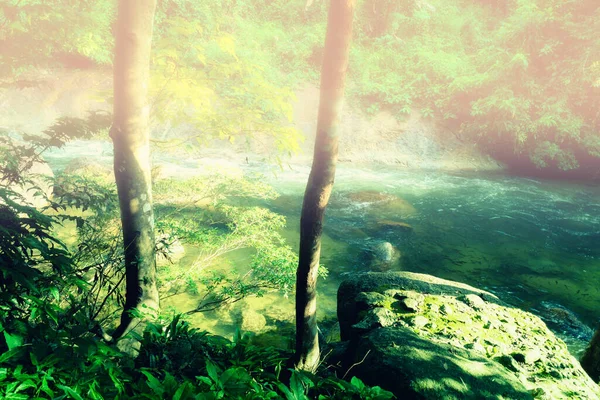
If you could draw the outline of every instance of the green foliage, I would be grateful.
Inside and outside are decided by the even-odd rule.
[[[98,340],[83,339],[71,344],[46,342],[27,345],[16,344],[12,349],[0,353],[0,397],[8,399],[32,399],[55,398],[90,399],[258,399],[392,399],[392,395],[378,387],[366,387],[357,377],[348,382],[332,377],[319,376],[290,371],[292,377],[287,384],[281,377],[282,366],[289,355],[272,348],[257,347],[251,344],[249,336],[238,334],[232,341],[190,328],[186,322],[176,316],[164,325],[153,324],[145,331],[139,357],[134,361]]]
[[[176,391],[195,393],[203,393],[202,399],[306,399],[310,398],[329,399],[392,399],[392,395],[378,387],[366,387],[357,377],[348,382],[332,377],[312,375],[292,370],[289,382],[282,382],[282,368],[290,355],[273,348],[258,347],[252,344],[250,336],[239,333],[230,341],[192,328],[176,315],[166,326],[154,325],[146,331],[137,363],[144,368],[143,373],[147,380],[147,384],[154,395],[165,396],[176,396]]]
[[[559,169],[577,168],[576,152],[590,145],[589,137],[597,136],[597,110],[600,105],[594,85],[598,76],[594,65],[600,53],[600,43],[593,32],[599,28],[596,16],[600,9],[591,2],[566,2],[551,0],[527,0],[508,2],[505,6],[432,1],[407,7],[392,14],[374,12],[389,7],[384,1],[368,0],[363,11],[372,10],[370,18],[379,18],[376,25],[367,19],[366,24],[387,28],[374,39],[367,26],[360,28],[352,60],[352,78],[356,83],[353,94],[370,104],[377,103],[399,115],[420,109],[432,110],[422,114],[434,115],[492,149],[498,145],[512,147],[516,152],[528,154],[536,165],[545,166],[548,158],[556,159]]]
[[[3,50],[0,56],[0,70],[3,76],[9,76],[27,71],[33,68],[47,66],[49,62],[53,65],[65,64],[73,66],[89,66],[90,59],[92,63],[107,64],[112,60],[112,32],[108,29],[115,16],[115,4],[110,1],[86,0],[82,1],[70,0],[49,3],[42,0],[7,0],[0,7],[0,45]]]
[[[48,177],[32,175],[29,171],[34,165],[44,165],[42,155],[48,148],[61,146],[71,137],[83,137],[89,133],[89,129],[80,129],[86,122],[74,119],[61,120],[38,136],[21,137],[4,131],[0,138],[0,306],[5,343],[9,349],[15,346],[19,338],[28,335],[27,327],[33,324],[46,331],[52,337],[57,336],[52,330],[57,326],[72,323],[73,314],[63,314],[70,300],[69,291],[82,291],[85,286],[74,262],[72,254],[64,243],[55,236],[53,227],[70,218],[63,213],[67,206],[48,197]],[[49,204],[41,209],[36,209],[31,202],[40,199]],[[73,122],[75,129],[69,128]],[[0,350],[4,347],[0,341]]]
[[[456,0],[450,2],[440,0],[418,1],[362,0],[357,3],[356,29],[349,70],[348,99],[372,113],[387,109],[401,119],[414,112],[445,122],[452,129],[492,151],[502,146],[529,157],[542,167],[545,142],[554,143],[568,160],[582,151],[596,155],[594,144],[598,129],[600,73],[599,8],[595,1],[527,0],[476,3]],[[194,2],[187,0],[166,0],[158,3],[153,44],[152,113],[155,120],[191,127],[189,135],[174,141],[178,144],[217,139],[241,142],[266,134],[283,153],[297,151],[299,135],[290,122],[294,87],[301,82],[317,82],[322,58],[327,1],[275,0],[259,8],[251,0],[237,1]],[[0,7],[0,64],[14,72],[73,61],[79,56],[100,64],[110,64],[112,48],[111,26],[115,16],[113,1],[80,1],[62,0],[51,6],[40,0],[12,0]],[[576,168],[577,159],[559,163],[560,168]]]
[[[182,268],[160,269],[161,291],[167,295],[173,295],[185,291],[203,294],[195,311],[207,311],[238,300],[249,295],[261,295],[266,291],[280,291],[286,296],[294,287],[297,256],[279,233],[285,225],[285,218],[262,207],[254,207],[251,203],[261,199],[271,199],[277,196],[273,189],[256,178],[246,178],[218,174],[182,181],[162,180],[155,184],[157,224],[161,237],[176,238],[189,246],[197,247],[200,251],[193,263]],[[244,249],[251,252],[248,261],[221,268],[219,264],[223,262],[222,255]]]
[[[594,1],[566,2],[555,0],[529,0],[477,3],[461,1],[400,2],[385,0],[364,0],[358,2],[354,43],[351,50],[347,98],[372,114],[386,109],[401,119],[414,112],[442,121],[465,138],[475,141],[492,153],[500,147],[530,157],[537,166],[548,165],[539,154],[548,153],[546,142],[555,144],[557,166],[562,169],[576,168],[578,164],[575,155],[583,150],[596,155],[594,144],[598,129],[597,111],[600,107],[598,92],[600,45],[597,35],[600,8]],[[237,26],[237,33],[254,41],[244,44],[294,77],[296,81],[316,80],[320,63],[318,52],[323,40],[324,2],[315,2],[305,11],[303,0],[289,2],[273,2],[271,7],[253,11],[241,8],[254,17]],[[258,25],[253,21],[267,21]]]
[[[167,0],[158,2],[153,40],[151,86],[152,117],[154,122],[164,122],[169,126],[185,125],[193,130],[188,136],[176,138],[177,144],[198,142],[204,144],[213,139],[236,141],[246,141],[257,135],[269,137],[282,154],[297,152],[301,136],[291,122],[294,92],[264,70],[270,66],[249,52],[241,51],[227,21],[221,16],[223,4],[204,4],[200,2]],[[0,44],[3,49],[0,62],[7,78],[6,86],[24,73],[36,78],[36,68],[55,68],[61,64],[71,68],[83,67],[87,68],[112,63],[113,43],[112,27],[116,17],[115,3],[109,0],[91,1],[62,0],[52,5],[40,0],[12,0],[0,8]]]
[[[71,136],[59,132],[85,132],[77,129],[65,130],[68,124],[57,124],[61,129],[49,129],[45,134],[29,142],[15,142],[8,134],[2,137],[3,174],[0,189],[0,258],[0,397],[10,399],[72,398],[77,399],[173,398],[178,399],[289,399],[302,393],[303,398],[391,398],[390,394],[378,388],[367,388],[355,379],[350,385],[334,377],[305,376],[293,371],[289,383],[281,381],[281,371],[290,354],[253,345],[249,335],[238,335],[231,341],[192,328],[178,316],[163,324],[150,324],[141,339],[140,356],[134,361],[106,342],[102,330],[116,307],[122,306],[119,287],[123,274],[120,242],[106,240],[119,232],[105,232],[117,209],[113,183],[75,174],[62,174],[57,181],[58,191],[45,209],[37,210],[21,195],[10,188],[16,184],[36,183],[27,175],[27,167],[35,160],[42,162],[42,152],[56,144],[61,145]],[[217,189],[209,198],[211,222],[238,240],[242,237],[249,238],[243,245],[265,246],[264,241],[279,237],[272,232],[264,232],[283,223],[281,218],[260,208],[226,205],[225,200],[248,201],[247,195],[269,197],[275,195],[269,187],[240,180],[226,196]],[[68,247],[56,237],[53,227],[62,222],[76,224],[79,239]],[[270,269],[288,255],[280,243],[273,243],[273,255],[261,247],[257,253],[266,257]],[[261,278],[279,286],[282,278],[276,274]],[[274,226],[254,225],[269,218]],[[208,185],[214,188],[220,185],[213,178]]]
[[[300,136],[292,124],[292,102],[295,96],[289,88],[276,84],[265,76],[263,71],[264,65],[257,62],[249,53],[239,52],[235,37],[218,22],[223,19],[219,15],[219,10],[200,4],[170,0],[161,3],[157,21],[157,28],[153,46],[153,117],[160,121],[176,125],[184,124],[195,128],[196,132],[189,135],[186,139],[204,144],[215,138],[233,142],[241,137],[246,140],[258,134],[265,134],[274,138],[276,145],[281,152],[297,152]]]

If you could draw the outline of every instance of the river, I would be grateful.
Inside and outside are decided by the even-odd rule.
[[[321,320],[330,320],[335,317],[337,286],[345,275],[368,270],[404,270],[425,273],[462,282],[493,292],[506,302],[545,317],[551,328],[570,344],[573,352],[579,353],[589,336],[598,319],[600,305],[600,188],[592,185],[530,179],[499,174],[471,173],[447,173],[436,171],[417,171],[387,166],[358,166],[342,163],[338,167],[333,195],[327,212],[323,239],[322,262],[329,270],[329,276],[319,282],[319,316]],[[247,173],[260,173],[281,194],[280,198],[263,204],[286,217],[288,222],[283,234],[292,246],[297,247],[300,210],[309,167],[284,165],[280,170],[259,162],[235,163],[218,159],[219,155],[184,158],[162,153],[155,156],[154,164],[167,164],[181,176],[193,176],[200,169],[219,162],[229,168],[238,168]],[[110,144],[77,142],[64,149],[49,153],[46,158],[54,169],[61,169],[72,157],[91,157],[105,163],[111,160]],[[293,301],[273,294],[261,298],[249,299],[237,307],[252,307],[267,316],[267,323],[279,324],[293,321]],[[195,325],[229,336],[235,329],[236,319],[220,312],[191,317]],[[382,264],[373,262],[371,249],[387,241],[396,252],[395,259]],[[194,296],[183,295],[169,300],[166,304],[182,310],[194,308]],[[237,251],[228,262],[244,262],[247,253]],[[557,314],[568,321],[552,321]]]

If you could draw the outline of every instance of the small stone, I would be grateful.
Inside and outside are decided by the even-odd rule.
[[[356,300],[357,304],[361,305],[363,309],[366,308],[383,307],[390,302],[390,299],[386,296],[376,292],[362,292],[357,295]]]
[[[513,325],[509,323],[505,323],[507,324],[501,325],[501,329],[505,331],[507,333],[512,336],[515,336],[516,334],[516,326]]]
[[[451,306],[447,305],[448,304],[444,304],[440,307],[440,311],[442,315],[446,315],[448,316],[453,314],[454,312],[454,311]]]
[[[541,353],[537,350],[535,349],[531,349],[523,352],[515,352],[510,355],[518,362],[530,365],[541,359]]]
[[[394,314],[390,310],[381,307],[377,307],[369,311],[363,319],[352,327],[355,329],[361,331],[369,331],[376,328],[383,327],[387,327],[392,325],[396,322]]]
[[[484,307],[485,306],[485,302],[480,296],[473,294],[469,294],[467,295],[461,296],[459,299],[471,307],[476,309],[480,309]]]
[[[532,364],[538,361],[542,358],[542,356],[541,352],[537,349],[530,349],[525,352],[525,363],[528,364]]]
[[[393,325],[395,321],[395,317],[393,313],[389,310],[385,308],[377,308],[372,311],[372,312],[376,318],[377,322],[383,327],[387,327]]]
[[[423,316],[419,315],[417,316],[415,316],[411,321],[412,326],[413,326],[416,328],[422,328],[429,323],[429,319]]]
[[[469,343],[464,346],[465,348],[474,350],[485,354],[486,352],[486,351],[483,345],[477,342],[472,342],[474,343]]]
[[[536,399],[545,399],[546,397],[546,393],[544,389],[540,387],[539,387],[530,391],[530,394]]]
[[[404,307],[407,310],[411,312],[418,312],[422,303],[422,299],[420,299],[416,297],[410,297],[400,301],[400,302]]]
[[[501,327],[502,326],[499,321],[494,320],[488,321],[489,329],[497,329]]]

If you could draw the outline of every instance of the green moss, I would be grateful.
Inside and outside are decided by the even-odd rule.
[[[577,390],[589,397],[597,388],[593,389],[580,381],[584,376],[578,363],[570,355],[564,343],[553,335],[539,318],[521,310],[484,301],[478,297],[472,301],[466,301],[464,296],[458,297],[447,295],[420,294],[412,291],[385,288],[386,296],[377,296],[379,304],[392,312],[396,320],[395,325],[408,328],[420,337],[435,343],[450,345],[457,349],[468,349],[490,360],[496,361],[500,368],[505,368],[520,377],[528,390],[534,391],[540,389],[545,393],[556,398],[563,398],[572,391]],[[426,393],[441,393],[451,387],[456,391],[461,386],[449,381],[442,384],[435,379],[424,379],[414,384]],[[477,375],[481,366],[466,362],[460,369],[470,374]],[[406,304],[406,299],[420,299],[419,306],[408,310]],[[367,313],[361,312],[358,318],[364,318]],[[433,355],[420,354],[425,358]]]

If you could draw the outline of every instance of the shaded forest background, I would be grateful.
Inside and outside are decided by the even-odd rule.
[[[600,51],[598,7],[592,2],[545,0],[487,1],[417,1],[367,0],[358,2],[347,89],[347,100],[372,114],[384,110],[403,120],[415,113],[444,125],[461,140],[475,143],[498,159],[525,171],[533,166],[568,171],[582,166],[595,176],[600,148],[599,123]],[[185,123],[197,128],[199,135],[189,135],[205,143],[213,136],[233,141],[241,135],[247,137],[258,130],[272,134],[280,151],[297,151],[298,132],[290,125],[293,89],[307,82],[316,83],[322,59],[327,5],[324,1],[272,1],[260,6],[251,1],[217,1],[206,4],[167,0],[158,3],[153,46],[153,118],[174,124]],[[1,66],[4,77],[22,76],[24,86],[35,69],[59,66],[94,69],[112,64],[114,3],[104,0],[73,2],[13,1],[2,6]]]

